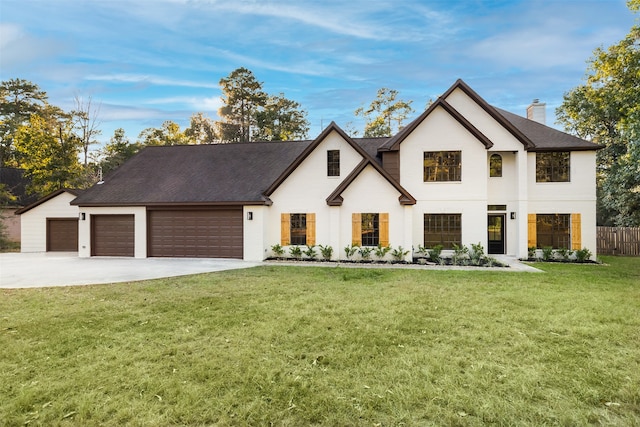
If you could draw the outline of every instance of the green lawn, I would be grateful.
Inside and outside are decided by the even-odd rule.
[[[480,271],[436,271],[268,266],[227,272],[123,284],[23,290],[0,290],[0,425],[274,425],[278,426],[337,425],[387,426],[396,425],[640,425],[640,258],[603,258],[608,265],[542,264],[545,274]]]

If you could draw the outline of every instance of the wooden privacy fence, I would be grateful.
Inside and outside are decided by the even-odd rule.
[[[597,229],[597,248],[598,254],[607,255],[621,255],[640,256],[640,228],[636,227],[605,227],[599,226]]]

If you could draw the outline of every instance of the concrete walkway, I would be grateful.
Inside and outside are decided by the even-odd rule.
[[[253,267],[261,264],[232,259],[155,258],[138,259],[134,258],[79,258],[77,253],[48,252],[50,253],[0,253],[0,288],[23,288],[99,284],[143,280]]]

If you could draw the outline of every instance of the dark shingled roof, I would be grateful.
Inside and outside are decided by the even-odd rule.
[[[71,203],[82,206],[189,204],[196,205],[219,204],[262,204],[266,201],[262,193],[310,143],[309,141],[277,142],[146,147],[108,176],[103,184],[97,184]]]
[[[537,122],[496,107],[493,107],[509,122],[518,129],[535,145],[528,150],[530,151],[575,151],[596,150],[603,147],[599,145],[560,131]]]
[[[388,141],[391,137],[375,137],[373,138],[352,138],[354,142],[355,142],[367,152],[377,163],[381,165],[382,163],[381,157],[378,154],[379,148]]]

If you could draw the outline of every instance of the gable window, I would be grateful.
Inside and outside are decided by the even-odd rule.
[[[432,248],[438,245],[442,245],[444,249],[453,249],[453,244],[461,245],[461,214],[424,214],[424,246],[427,248]]]
[[[327,175],[331,177],[334,176],[340,176],[340,150],[327,150]]]
[[[385,247],[389,245],[389,213],[354,213],[352,216],[352,244],[355,246],[381,246]]]
[[[438,151],[434,152],[424,152],[424,182],[441,181],[461,181],[461,151]]]
[[[536,152],[536,182],[570,182],[570,152]]]
[[[492,154],[490,157],[489,163],[490,171],[490,177],[502,177],[502,156],[498,154]]]
[[[281,246],[296,245],[315,245],[315,213],[281,213]]]
[[[570,235],[570,214],[536,214],[536,234],[537,248],[551,247],[556,249],[565,248],[570,248],[571,244]]]

